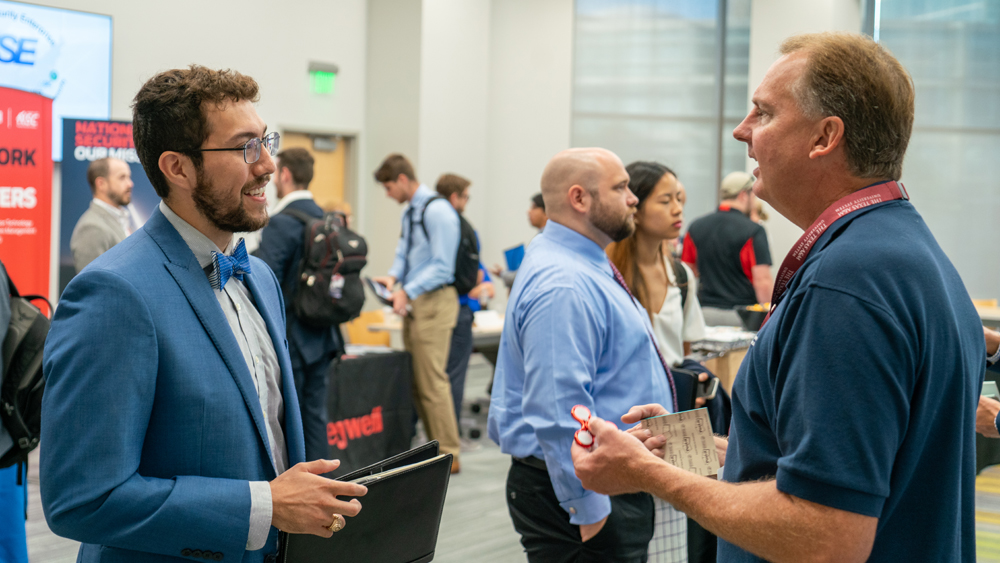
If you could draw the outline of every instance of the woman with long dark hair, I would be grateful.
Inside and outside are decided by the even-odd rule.
[[[666,241],[678,239],[683,225],[684,190],[673,171],[666,166],[655,162],[637,161],[625,167],[630,176],[629,187],[639,201],[634,220],[636,228],[632,236],[607,248],[608,255],[619,270],[636,299],[645,307],[664,358],[670,365],[677,366],[690,351],[690,343],[704,337],[705,325],[697,295],[696,279],[690,269],[671,254]]]

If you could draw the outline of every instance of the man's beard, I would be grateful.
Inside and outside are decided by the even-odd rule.
[[[197,210],[203,215],[216,227],[221,230],[232,233],[257,231],[267,225],[269,218],[265,212],[263,218],[256,218],[250,215],[244,206],[242,198],[244,192],[253,186],[264,185],[269,181],[270,175],[259,177],[250,181],[241,188],[235,203],[227,201],[226,194],[215,193],[211,183],[204,178],[203,170],[199,168],[197,172],[197,184],[192,193],[193,201]]]
[[[606,234],[615,242],[619,242],[627,238],[633,234],[635,230],[632,208],[628,209],[624,216],[616,216],[611,208],[605,206],[599,197],[595,194],[594,199],[594,203],[588,217],[593,226]]]
[[[129,191],[124,191],[120,193],[109,193],[108,196],[114,204],[120,207],[124,207],[128,205],[131,201],[131,195]]]

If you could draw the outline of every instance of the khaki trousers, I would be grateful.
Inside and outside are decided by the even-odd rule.
[[[403,338],[405,349],[411,353],[413,368],[413,396],[418,415],[423,422],[429,439],[438,441],[441,453],[451,453],[457,461],[460,451],[458,429],[449,380],[446,369],[452,335],[457,319],[459,306],[457,293],[454,287],[448,286],[421,295],[411,302],[412,312],[403,319]]]

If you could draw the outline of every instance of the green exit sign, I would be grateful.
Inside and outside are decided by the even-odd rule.
[[[336,73],[321,71],[312,71],[310,74],[311,92],[317,94],[332,94],[334,91],[336,77]]]

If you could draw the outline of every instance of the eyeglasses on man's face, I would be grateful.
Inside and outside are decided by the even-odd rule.
[[[228,148],[200,149],[190,149],[176,152],[204,152],[227,151],[243,151],[243,155],[244,159],[247,164],[253,164],[259,160],[262,146],[266,148],[268,152],[271,156],[275,156],[279,152],[280,136],[277,132],[273,132],[261,138],[253,138],[249,140],[240,147]]]

